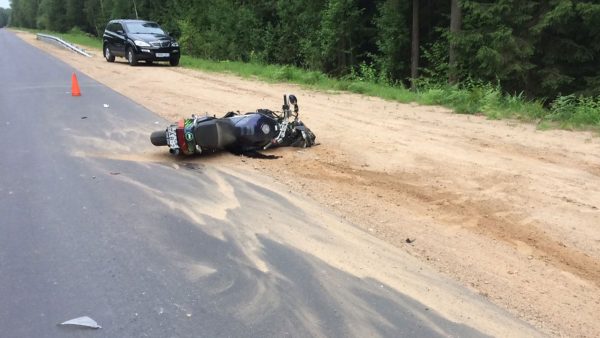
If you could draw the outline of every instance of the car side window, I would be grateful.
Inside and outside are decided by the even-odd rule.
[[[115,23],[114,26],[115,24],[114,31],[115,33],[119,31],[124,32],[123,26],[119,23]]]

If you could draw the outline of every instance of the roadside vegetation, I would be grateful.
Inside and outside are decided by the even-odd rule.
[[[10,9],[7,9],[0,7],[0,28],[4,27],[8,25],[11,11]]]
[[[600,3],[589,0],[427,0],[259,0],[251,1],[229,0],[202,0],[183,2],[176,0],[10,0],[9,26],[67,33],[62,37],[77,44],[99,47],[100,42],[93,37],[100,37],[108,20],[116,18],[142,18],[156,21],[178,39],[185,57],[180,60],[183,66],[230,73],[272,81],[287,81],[326,90],[342,90],[404,102],[442,105],[464,114],[483,114],[493,119],[512,118],[535,122],[542,128],[567,128],[600,129]]]
[[[450,108],[460,114],[471,114],[484,115],[491,119],[517,119],[523,121],[537,123],[540,128],[587,129],[600,131],[600,97],[560,96],[549,104],[539,100],[528,99],[522,94],[511,95],[504,93],[500,87],[488,84],[472,83],[459,85],[439,84],[424,82],[418,83],[414,92],[401,84],[391,84],[372,77],[371,73],[355,72],[341,78],[333,78],[321,72],[309,71],[297,67],[232,61],[214,61],[192,57],[183,56],[181,66],[207,71],[229,73],[248,78],[256,78],[271,82],[284,82],[293,83],[320,90],[346,91],[406,103],[414,102],[426,105],[438,105]]]
[[[72,29],[68,32],[59,32],[44,30],[30,29],[22,28],[18,28],[21,30],[27,31],[34,34],[38,33],[42,33],[55,36],[60,38],[70,43],[82,46],[94,48],[102,50],[102,39],[85,33],[79,29],[75,28]]]
[[[413,89],[408,88],[401,82],[392,83],[388,80],[377,76],[377,72],[373,67],[363,64],[344,76],[334,77],[318,71],[312,71],[289,65],[266,64],[257,60],[245,62],[241,61],[219,61],[184,55],[179,66],[211,72],[232,74],[247,78],[254,78],[270,82],[280,82],[293,83],[309,88],[327,91],[346,91],[406,103],[414,102],[426,105],[438,105],[450,108],[457,113],[483,115],[491,119],[517,119],[522,121],[536,123],[540,129],[549,129],[556,128],[600,131],[600,96],[581,96],[575,95],[559,96],[550,103],[527,98],[523,93],[511,95],[502,90],[502,86],[468,81],[453,85],[447,83],[423,80],[416,82]],[[44,33],[53,35],[75,44],[102,50],[102,40],[75,28],[64,33],[31,29],[22,29],[32,33]]]

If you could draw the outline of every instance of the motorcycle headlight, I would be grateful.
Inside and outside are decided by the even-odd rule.
[[[150,44],[144,41],[138,40],[136,40],[134,41],[135,45],[136,45],[140,47],[150,47]]]
[[[171,46],[174,47],[179,47],[179,46],[178,42],[175,41],[171,43]]]

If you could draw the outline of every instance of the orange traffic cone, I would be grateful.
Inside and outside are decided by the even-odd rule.
[[[81,96],[81,94],[77,78],[75,73],[73,73],[72,76],[72,96]]]

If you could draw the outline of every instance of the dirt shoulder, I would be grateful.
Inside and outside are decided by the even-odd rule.
[[[277,149],[270,152],[283,156],[277,160],[253,160],[232,156],[218,157],[225,164],[260,171],[325,205],[348,221],[414,256],[480,293],[495,303],[550,335],[594,337],[600,335],[600,322],[596,319],[600,308],[600,148],[600,138],[586,132],[537,131],[534,126],[507,121],[490,121],[478,116],[454,115],[444,108],[402,104],[352,94],[315,92],[292,85],[267,83],[177,68],[154,66],[130,67],[123,62],[106,63],[98,50],[94,58],[86,58],[38,41],[30,34],[18,33],[24,40],[58,57],[90,76],[169,120],[205,112],[218,115],[231,110],[252,111],[258,108],[278,108],[284,92],[298,95],[302,119],[314,132],[320,145],[308,151],[293,149]]]

